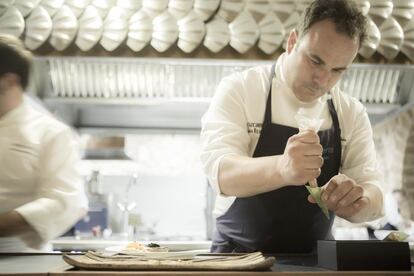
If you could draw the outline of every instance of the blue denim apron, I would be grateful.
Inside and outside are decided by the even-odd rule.
[[[236,198],[226,213],[216,219],[216,230],[213,236],[211,251],[224,253],[233,252],[249,252],[260,251],[264,253],[310,253],[315,250],[317,240],[331,237],[330,230],[335,216],[331,211],[329,220],[325,217],[318,205],[309,203],[307,199],[308,191],[304,186],[287,186],[279,189],[245,198]],[[270,78],[270,87],[266,107],[265,116],[260,136],[253,157],[259,157],[283,154],[289,137],[300,132],[297,128],[271,123],[271,100],[272,80],[275,74],[273,65]],[[323,186],[334,176],[338,174],[341,160],[341,134],[337,114],[333,102],[330,98],[327,103],[333,123],[331,128],[318,132],[323,150],[324,163],[321,169],[321,174],[317,180],[319,185]]]

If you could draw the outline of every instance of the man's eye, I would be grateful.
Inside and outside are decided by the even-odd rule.
[[[318,65],[320,64],[320,62],[316,60],[311,58],[312,59],[310,59],[313,64]]]

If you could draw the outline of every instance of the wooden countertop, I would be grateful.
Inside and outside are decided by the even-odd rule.
[[[414,275],[414,272],[406,271],[347,271],[331,271],[318,267],[316,258],[309,256],[276,256],[276,262],[270,271],[257,272],[219,271],[95,271],[75,270],[63,261],[61,254],[23,254],[25,253],[14,254],[0,253],[0,275],[52,275],[56,276],[61,275],[68,275],[72,276],[85,275],[91,276],[106,275],[155,275],[159,276],[192,275],[213,275],[217,276],[222,275],[228,276],[239,275],[327,275],[331,274],[340,275],[410,275]]]

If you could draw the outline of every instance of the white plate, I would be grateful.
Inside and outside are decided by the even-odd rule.
[[[50,17],[53,17],[58,10],[62,7],[65,1],[66,0],[42,0],[39,5],[40,6],[42,6],[48,13]]]
[[[0,1],[0,15],[4,13],[2,12],[5,12],[8,8],[10,6],[14,3],[14,0],[4,0]]]
[[[193,8],[194,10],[200,17],[203,21],[207,21],[217,9],[218,8],[220,4],[220,0],[194,0]]]
[[[18,37],[23,33],[25,27],[25,23],[24,19],[22,15],[17,8],[13,7],[9,7],[0,17],[0,33],[3,33],[11,35]]]
[[[26,29],[24,43],[30,50],[34,50],[41,46],[49,37],[51,33],[52,29],[52,21],[46,9],[41,6],[37,6],[31,13],[27,19],[26,17]]]
[[[106,253],[107,252],[114,253],[119,253],[136,256],[141,256],[147,258],[165,259],[186,258],[192,258],[199,254],[208,253],[210,252],[206,249],[193,250],[181,251],[157,252],[138,252],[135,250],[127,250],[126,251],[125,246],[112,246],[105,248]]]

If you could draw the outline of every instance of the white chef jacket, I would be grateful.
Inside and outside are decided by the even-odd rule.
[[[87,211],[87,199],[85,195],[82,178],[78,172],[78,165],[79,149],[75,137],[69,127],[58,121],[51,116],[41,113],[30,106],[25,102],[0,118],[0,213],[15,210],[33,227],[36,233],[18,237],[0,238],[0,251],[30,251],[29,248],[40,249],[50,240],[62,234],[70,228]]]
[[[206,174],[213,189],[217,194],[213,214],[215,218],[225,213],[234,201],[235,197],[222,194],[218,182],[218,171],[220,162],[223,157],[229,155],[234,155],[252,157],[257,144],[263,122],[270,82],[271,65],[251,68],[245,71],[233,74],[223,79],[218,86],[209,108],[202,118],[201,145],[201,160]],[[356,99],[340,91],[338,87],[334,87],[331,91],[331,96],[338,116],[341,133],[342,154],[340,172],[354,179],[358,184],[371,183],[380,187],[382,183],[382,178],[377,161],[370,123],[365,107]],[[275,71],[275,76],[272,81],[272,123],[299,128],[294,117],[300,107],[304,107],[317,113],[318,101],[311,103],[300,102],[287,85],[285,79],[286,74],[284,64],[286,56],[282,54],[276,62]],[[331,128],[332,121],[326,101],[320,117],[324,119],[321,130]],[[382,213],[373,212],[373,219],[381,215]]]

